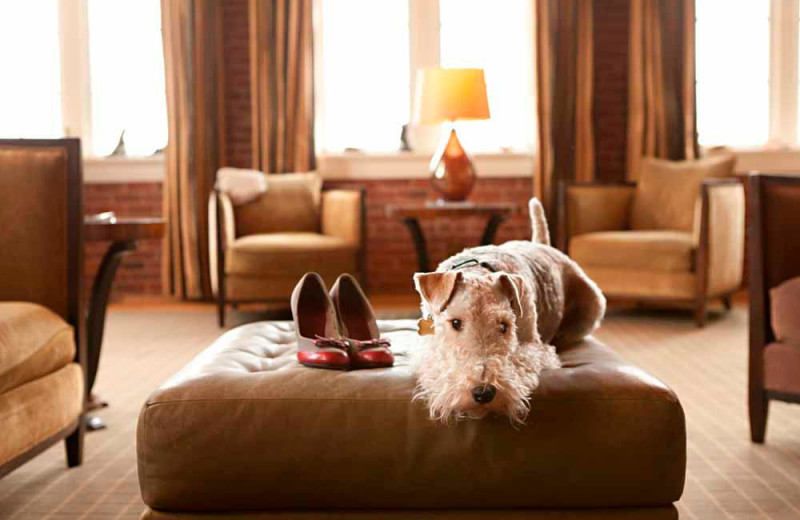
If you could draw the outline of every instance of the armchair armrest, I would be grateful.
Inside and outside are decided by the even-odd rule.
[[[623,230],[629,227],[631,205],[635,192],[635,184],[583,184],[561,183],[559,187],[559,213],[561,225],[558,230],[557,247],[566,253],[569,239],[574,236],[586,233],[605,231]]]
[[[706,179],[701,187],[700,210],[696,218],[696,232],[699,236],[697,255],[699,294],[710,296],[726,295],[736,290],[741,286],[743,275],[745,240],[745,204],[744,187],[738,179]]]
[[[321,230],[324,235],[334,236],[343,239],[348,243],[356,247],[358,251],[358,271],[357,276],[364,290],[368,290],[366,251],[366,196],[364,188],[345,190],[323,190],[321,202]]]
[[[217,295],[220,281],[224,273],[224,251],[232,244],[236,237],[234,211],[232,202],[229,196],[225,193],[215,189],[209,197],[208,212],[208,225],[209,263],[212,292]]]
[[[363,192],[356,190],[327,190],[322,192],[321,225],[322,234],[341,238],[349,244],[360,247],[363,240]]]

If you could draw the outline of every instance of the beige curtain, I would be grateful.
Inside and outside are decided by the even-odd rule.
[[[535,195],[542,200],[553,233],[559,227],[558,216],[555,210],[558,184],[561,180],[591,181],[594,177],[595,154],[592,118],[593,79],[593,0],[536,0],[536,26],[538,149],[534,187]]]
[[[206,203],[213,186],[215,173],[225,157],[224,142],[222,136],[224,125],[222,97],[221,48],[221,6],[216,0],[162,0],[162,29],[164,49],[169,137],[169,143],[166,149],[166,172],[164,184],[164,201],[168,224],[164,250],[164,263],[166,286],[172,294],[188,300],[211,297],[208,262]]]
[[[312,25],[312,0],[249,0],[252,115],[253,168],[273,173],[315,170],[314,135],[313,42]]]
[[[694,58],[695,46],[694,25],[695,21],[694,0],[630,0],[628,137],[627,142],[627,179],[634,181],[638,179],[639,163],[642,157],[649,156],[672,159],[696,158],[698,154],[696,131],[695,88],[695,67]]]

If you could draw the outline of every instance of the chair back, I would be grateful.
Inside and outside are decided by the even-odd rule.
[[[775,340],[770,325],[771,321],[769,299],[769,291],[786,280],[800,276],[800,240],[797,235],[800,228],[800,176],[792,175],[772,175],[752,174],[749,179],[748,191],[749,203],[748,230],[749,242],[748,253],[751,317],[751,340],[762,346]]]
[[[0,140],[0,220],[3,224],[0,233],[0,301],[22,301],[40,304],[50,309],[62,317],[75,328],[76,340],[80,341],[84,318],[82,308],[82,224],[82,182],[80,140],[72,138],[55,140]]]

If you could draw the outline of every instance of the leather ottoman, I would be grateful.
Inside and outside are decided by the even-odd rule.
[[[545,373],[532,399],[532,409],[525,427],[516,428],[502,417],[442,424],[430,421],[424,404],[411,400],[415,382],[409,370],[407,353],[417,345],[416,323],[406,320],[381,322],[381,328],[393,342],[397,360],[395,368],[342,372],[305,368],[295,362],[291,322],[263,322],[232,329],[154,393],[144,405],[138,422],[137,444],[139,479],[146,508],[143,519],[235,518],[239,519],[308,518],[364,518],[675,519],[678,513],[673,505],[683,491],[686,453],[684,413],[674,393],[661,382],[620,360],[610,349],[591,339],[560,350],[564,368]]]

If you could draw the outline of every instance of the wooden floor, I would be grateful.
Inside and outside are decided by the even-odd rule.
[[[690,313],[612,311],[597,335],[626,358],[667,382],[678,393],[687,414],[689,461],[685,494],[678,505],[682,518],[701,520],[712,519],[800,519],[800,407],[775,402],[772,407],[766,446],[756,446],[749,443],[746,415],[746,310],[740,305],[729,314],[713,316],[705,330],[695,328]],[[100,413],[110,428],[89,435],[86,440],[86,461],[81,468],[66,470],[62,445],[56,446],[0,481],[0,520],[57,519],[136,519],[143,508],[139,494],[135,462],[135,425],[140,406],[150,392],[219,335],[213,307],[204,305],[138,303],[114,307],[110,312],[97,389],[112,405]],[[414,312],[414,298],[377,298],[380,313],[394,318]],[[232,316],[231,325],[252,317],[252,312]]]

